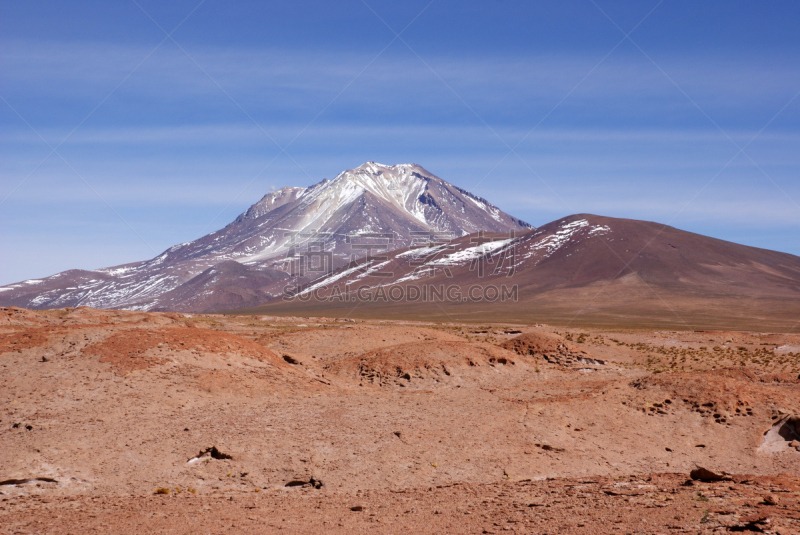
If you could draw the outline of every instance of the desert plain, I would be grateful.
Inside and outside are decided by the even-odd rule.
[[[460,323],[251,315],[150,313],[73,308],[39,311],[0,308],[0,533],[723,533],[727,532],[800,533],[800,335],[741,331],[674,331],[631,328],[564,327],[544,324]]]

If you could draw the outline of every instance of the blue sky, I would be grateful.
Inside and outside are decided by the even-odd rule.
[[[308,185],[369,160],[387,163],[417,162],[442,178],[485,197],[507,211],[536,225],[576,212],[653,220],[731,241],[800,255],[800,35],[796,30],[800,9],[798,2],[568,1],[563,2],[463,1],[222,2],[218,1],[2,1],[0,14],[0,285],[74,268],[96,268],[149,258],[169,247],[222,227],[272,188]]]

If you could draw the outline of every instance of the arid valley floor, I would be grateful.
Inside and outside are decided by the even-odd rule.
[[[670,533],[764,532],[786,534],[800,531],[800,335],[714,331],[692,332],[501,324],[462,324],[103,311],[87,308],[41,311],[0,308],[0,533]]]

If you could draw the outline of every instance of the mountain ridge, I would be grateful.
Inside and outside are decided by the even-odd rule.
[[[362,253],[352,247],[350,241],[353,236],[391,233],[391,238],[384,240],[386,249],[409,246],[418,234],[435,233],[460,237],[480,229],[494,231],[528,230],[532,226],[503,212],[486,201],[445,181],[416,164],[386,165],[368,162],[305,188],[287,187],[267,194],[223,228],[194,240],[170,247],[152,259],[94,270],[67,271],[42,279],[31,280],[0,287],[0,304],[37,308],[80,306],[145,310],[180,309],[182,305],[169,298],[165,304],[159,299],[220,263],[235,261],[248,267],[247,271],[260,280],[275,282],[262,287],[242,289],[235,280],[216,279],[220,291],[266,299],[281,295],[280,273],[291,270],[296,257],[286,258],[289,252],[309,245],[318,235],[327,240],[325,252],[330,254],[329,269],[346,264]],[[205,303],[192,300],[201,310]],[[236,270],[226,269],[231,278]]]
[[[241,311],[254,314],[351,316],[438,321],[490,321],[577,323],[591,325],[622,325],[685,329],[718,328],[796,330],[800,325],[800,256],[750,247],[677,229],[660,223],[576,213],[512,238],[503,234],[471,235],[433,246],[395,250],[379,261],[366,259],[346,270],[340,270],[286,293],[289,299]],[[393,276],[380,280],[370,276],[378,267]]]

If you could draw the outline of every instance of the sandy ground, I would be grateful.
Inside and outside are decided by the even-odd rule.
[[[0,533],[164,532],[171,533],[297,532],[468,533],[511,531],[542,533],[767,531],[800,534],[800,435],[800,340],[800,336],[768,333],[573,330],[543,325],[470,325],[98,311],[84,308],[41,312],[0,309]],[[722,482],[695,481],[688,474],[699,465],[725,477]]]

